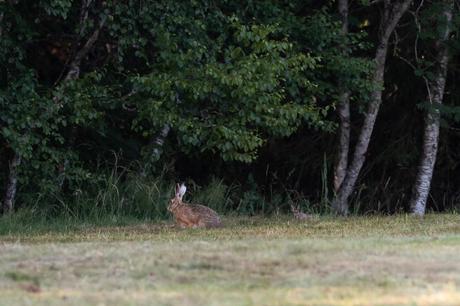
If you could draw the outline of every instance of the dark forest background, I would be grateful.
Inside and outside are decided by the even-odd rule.
[[[189,187],[188,200],[201,202],[225,213],[251,214],[287,212],[292,204],[308,212],[327,213],[334,209],[334,169],[337,158],[340,121],[337,110],[343,90],[350,92],[351,126],[350,153],[356,143],[374,93],[381,91],[382,102],[359,177],[348,200],[350,213],[385,213],[408,212],[423,148],[427,114],[439,112],[441,128],[436,162],[427,203],[427,211],[454,211],[460,208],[460,128],[459,3],[455,1],[411,1],[389,37],[384,72],[384,84],[376,83],[373,77],[376,66],[374,58],[378,48],[387,10],[391,18],[403,1],[350,1],[347,5],[347,32],[343,31],[344,18],[337,1],[125,1],[57,0],[29,1],[0,1],[0,182],[4,211],[24,211],[48,216],[67,215],[84,218],[89,216],[124,215],[155,219],[165,217],[167,200],[172,196],[175,182],[185,182]],[[441,42],[448,51],[446,82],[442,104],[435,105],[427,99],[428,85],[437,80],[439,37],[446,27],[445,8],[450,6],[452,15],[448,39]]]

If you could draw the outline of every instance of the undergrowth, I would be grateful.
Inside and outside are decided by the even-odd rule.
[[[29,198],[27,203],[18,202],[16,211],[8,215],[0,216],[0,233],[56,230],[64,231],[94,226],[116,226],[171,220],[171,215],[167,210],[167,205],[174,194],[175,182],[170,177],[167,171],[157,176],[147,176],[121,168],[115,167],[110,173],[100,175],[88,183],[71,188],[72,192],[60,191],[47,196],[37,194],[35,198]],[[203,204],[226,216],[252,216],[256,215],[267,216],[290,214],[291,207],[296,207],[304,212],[317,215],[331,215],[330,202],[333,196],[332,192],[329,188],[328,167],[324,158],[321,180],[321,195],[318,200],[312,201],[299,191],[285,187],[277,190],[264,188],[258,185],[253,177],[249,175],[246,183],[229,183],[221,179],[213,178],[205,185],[200,185],[192,180],[185,181],[188,188],[183,201],[187,202]],[[350,199],[352,210],[350,215],[371,214],[376,212],[360,211],[360,201],[364,201],[358,192]]]
[[[121,222],[144,221],[157,221],[171,218],[167,208],[169,201],[174,195],[175,182],[164,173],[157,176],[145,176],[129,170],[116,168],[108,174],[100,174],[89,182],[66,189],[55,192],[39,193],[25,199],[20,197],[16,204],[16,211],[10,216],[4,216],[0,219],[2,224],[8,223],[12,226],[25,226],[32,222],[36,224],[48,224],[52,219],[67,225],[74,223],[79,224],[89,223],[102,224],[117,224]],[[245,184],[241,183],[229,183],[217,178],[211,178],[207,184],[201,185],[192,180],[185,181],[187,192],[184,198],[184,202],[204,204],[221,214],[239,216],[264,215],[268,216],[290,212],[291,205],[295,206],[308,213],[328,213],[327,203],[323,201],[313,204],[300,193],[294,190],[263,190],[250,176]]]

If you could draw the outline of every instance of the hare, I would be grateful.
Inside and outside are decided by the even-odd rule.
[[[219,215],[213,210],[208,207],[201,205],[195,204],[191,204],[182,202],[182,199],[186,191],[186,187],[183,183],[182,185],[176,184],[175,197],[171,199],[167,209],[173,214],[177,224],[182,228],[190,227],[194,228],[199,227],[211,228],[212,227],[220,227],[222,224]]]
[[[299,206],[295,206],[291,204],[291,210],[293,214],[295,219],[302,221],[308,220],[311,219],[311,215],[305,213],[300,211],[300,207]]]

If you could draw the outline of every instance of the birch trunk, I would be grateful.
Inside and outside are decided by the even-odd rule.
[[[161,130],[157,135],[156,137],[152,138],[152,139],[149,144],[149,148],[151,148],[151,150],[146,162],[143,164],[140,173],[140,175],[144,177],[147,176],[147,173],[151,167],[153,163],[159,160],[161,156],[162,152],[162,148],[164,144],[165,140],[169,134],[171,128],[169,124],[165,124]]]
[[[76,54],[69,66],[69,70],[63,80],[64,83],[68,81],[77,79],[79,77],[80,71],[81,62],[91,49],[95,43],[98,39],[100,32],[104,25],[106,21],[106,16],[103,16],[100,21],[98,26],[82,47]]]
[[[153,139],[152,143],[153,147],[151,156],[154,161],[158,160],[160,158],[161,154],[161,150],[164,144],[164,142],[170,131],[170,126],[167,124],[165,124],[155,139]]]
[[[9,162],[9,171],[6,185],[5,192],[2,205],[3,212],[4,214],[9,213],[13,211],[16,194],[17,190],[18,174],[18,167],[20,166],[22,158],[18,153],[15,153]],[[2,22],[3,22],[4,14],[2,11],[0,14],[0,40],[3,33]]]
[[[379,42],[374,60],[375,64],[375,70],[373,76],[373,82],[380,86],[372,92],[368,108],[365,113],[364,122],[353,154],[351,163],[348,167],[343,181],[332,203],[332,208],[335,213],[341,215],[347,215],[349,211],[348,199],[354,189],[359,174],[365,161],[366,154],[377,116],[382,100],[382,89],[384,78],[384,71],[389,39],[400,19],[407,10],[412,0],[405,0],[402,2],[397,2],[391,5],[390,1],[384,1],[384,13],[380,23]]]
[[[17,191],[18,173],[18,169],[21,163],[21,157],[19,154],[15,153],[9,163],[9,172],[3,204],[3,213],[9,213],[13,211],[16,193]]]
[[[443,14],[445,19],[445,29],[436,42],[436,47],[437,53],[436,60],[438,64],[438,68],[435,75],[435,79],[428,84],[428,99],[432,107],[427,112],[425,121],[425,125],[422,156],[419,164],[416,179],[413,188],[410,203],[411,210],[414,215],[421,216],[425,215],[427,198],[429,193],[437,152],[439,139],[440,117],[438,106],[442,104],[446,79],[449,56],[447,48],[445,44],[449,38],[452,19],[453,7],[454,1],[447,1]]]
[[[142,166],[140,173],[141,176],[146,176],[149,168],[156,162],[160,159],[162,152],[162,148],[164,144],[165,140],[169,134],[171,127],[169,124],[164,124],[162,128],[155,138],[152,138],[149,143],[150,155],[146,158],[146,162]],[[178,92],[175,93],[175,98],[177,105],[182,103]]]
[[[334,168],[334,179],[333,183],[335,193],[339,190],[345,176],[348,165],[348,160],[350,141],[350,108],[349,101],[350,93],[347,88],[343,87],[341,79],[339,81],[339,85],[341,89],[337,111],[339,119],[339,131],[338,129],[339,144],[337,152],[337,159]],[[342,23],[342,33],[345,37],[348,33],[348,0],[338,0],[338,8]],[[341,46],[345,53],[346,46]]]

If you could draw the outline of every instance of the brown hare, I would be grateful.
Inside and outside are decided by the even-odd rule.
[[[219,215],[213,210],[208,207],[201,205],[195,204],[191,204],[182,202],[182,199],[186,191],[186,188],[184,184],[180,185],[176,184],[175,197],[171,199],[167,209],[173,214],[177,225],[183,228],[190,227],[194,228],[201,227],[199,228],[206,227],[204,228],[219,227],[222,225]]]
[[[309,220],[313,217],[312,216],[303,212],[301,212],[300,207],[301,206],[295,206],[291,204],[291,210],[293,214],[295,219],[298,220],[302,221]]]

